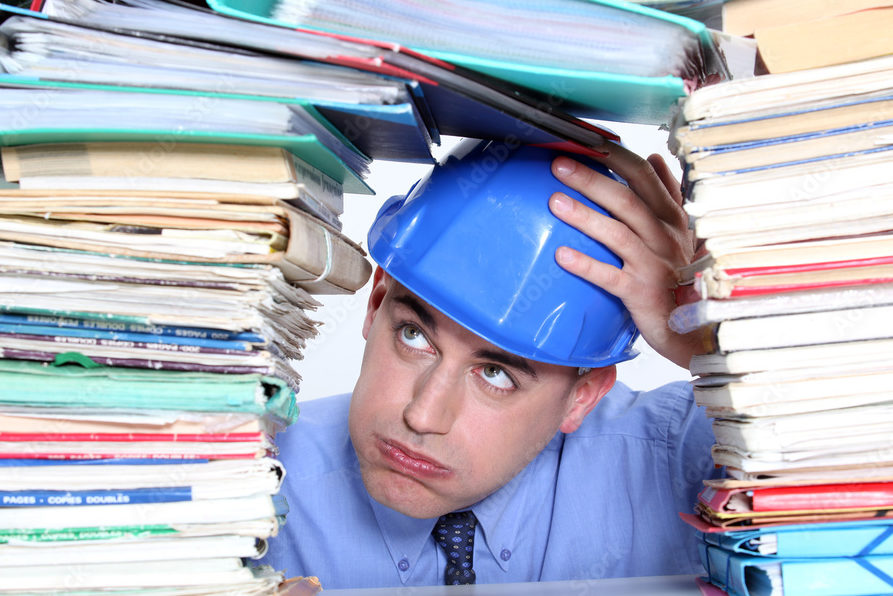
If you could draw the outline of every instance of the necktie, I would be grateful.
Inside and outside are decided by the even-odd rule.
[[[463,511],[444,515],[440,517],[432,532],[436,542],[444,549],[447,559],[444,581],[445,585],[462,585],[475,583],[475,573],[472,567],[473,563],[473,544],[476,521],[474,514],[470,511]]]

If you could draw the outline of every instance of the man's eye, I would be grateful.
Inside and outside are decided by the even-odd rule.
[[[401,342],[410,348],[421,350],[430,350],[430,345],[427,339],[421,330],[417,327],[413,325],[404,325],[399,330],[398,335]]]
[[[502,390],[511,390],[517,387],[513,380],[501,367],[494,365],[484,365],[479,370],[479,375],[484,381],[496,388]]]

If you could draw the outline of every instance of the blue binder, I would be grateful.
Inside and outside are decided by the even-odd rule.
[[[699,548],[702,561],[712,583],[728,592],[730,596],[841,596],[867,596],[893,593],[893,555],[873,555],[856,557],[772,558],[740,554],[702,543]]]
[[[762,553],[762,556],[807,558],[812,557],[854,557],[872,555],[893,555],[893,519],[878,519],[814,524],[795,524],[765,527],[756,529],[711,533],[698,532],[700,539],[706,544],[716,546],[729,551],[744,554],[760,554],[757,548],[760,543],[772,542],[776,546],[773,554]]]

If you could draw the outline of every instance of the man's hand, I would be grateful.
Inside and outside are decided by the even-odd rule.
[[[578,191],[613,215],[616,219],[609,218],[559,192],[550,198],[550,208],[557,217],[603,244],[620,257],[625,265],[620,269],[597,261],[568,247],[560,247],[556,253],[556,260],[562,267],[619,297],[627,307],[645,340],[661,355],[686,368],[692,355],[705,352],[701,331],[682,336],[670,330],[667,324],[670,312],[676,305],[673,291],[676,286],[676,269],[693,261],[695,239],[682,206],[683,197],[678,183],[661,157],[653,154],[646,160],[620,146],[614,146],[601,162],[628,181],[629,187],[602,175],[568,158],[560,157],[552,163],[552,171],[559,180]]]

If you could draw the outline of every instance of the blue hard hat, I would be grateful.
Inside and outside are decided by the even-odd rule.
[[[434,167],[427,177],[417,182],[405,197],[392,197],[381,208],[368,234],[369,255],[391,276],[430,305],[489,342],[513,354],[536,361],[576,367],[602,367],[632,358],[636,353],[631,347],[638,334],[629,312],[618,298],[561,268],[555,261],[555,250],[567,245],[596,259],[620,267],[620,259],[601,244],[556,218],[548,208],[548,198],[558,190],[606,214],[604,210],[556,179],[551,172],[551,163],[561,152],[539,146],[513,146],[487,141],[461,144],[445,162]],[[621,180],[600,164],[581,155],[566,154],[602,173]]]

